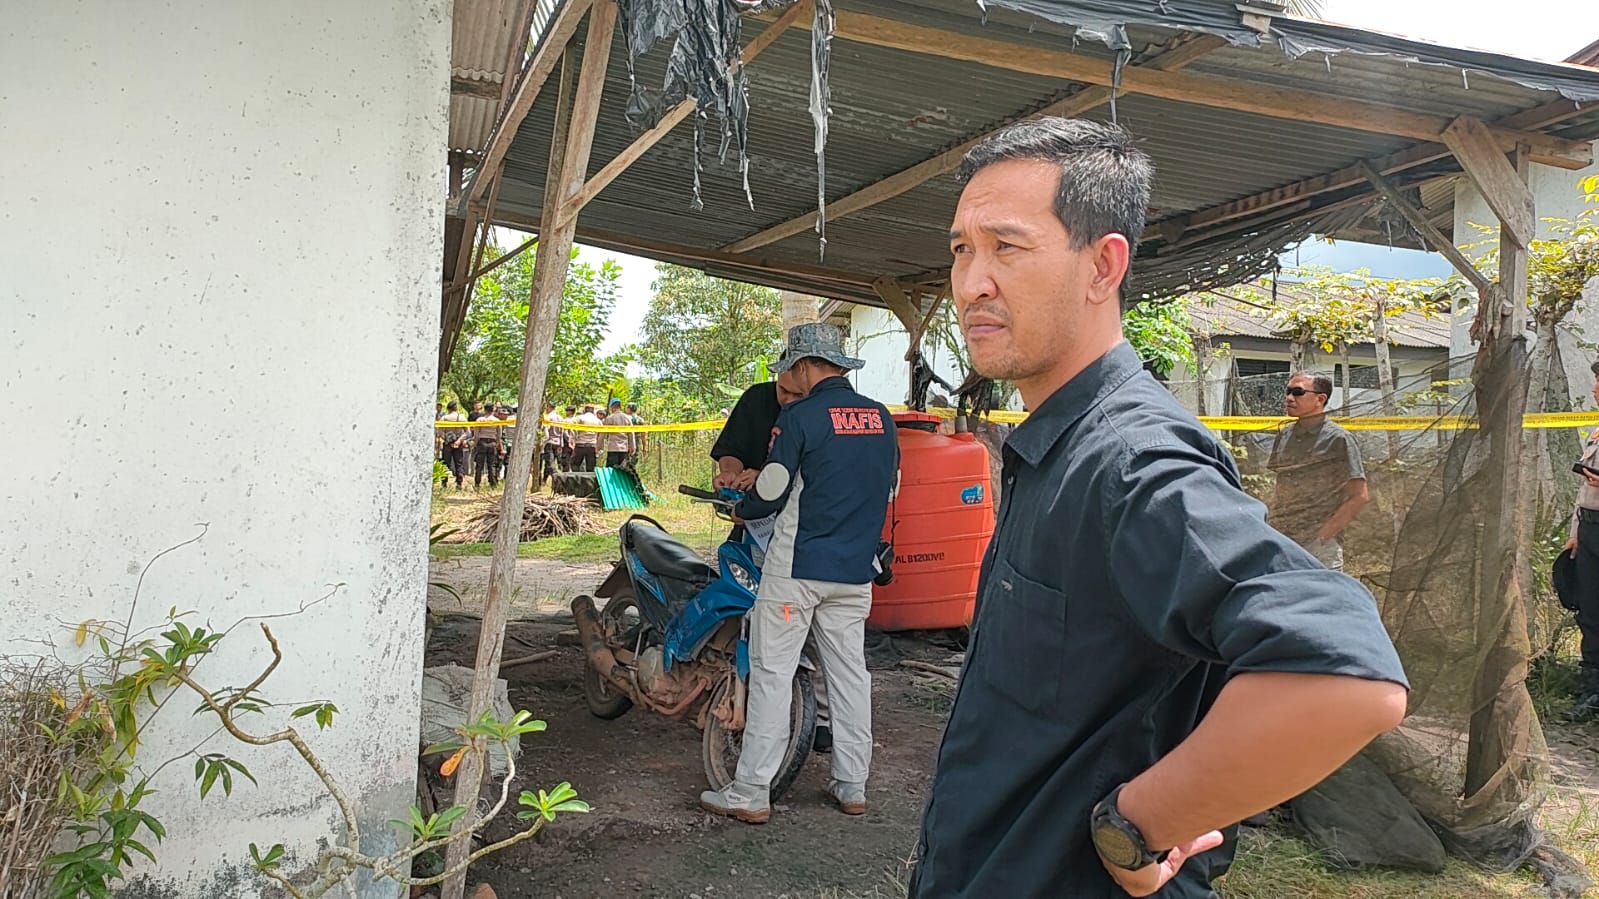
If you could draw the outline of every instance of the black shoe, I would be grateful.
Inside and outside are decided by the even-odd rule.
[[[833,745],[833,739],[830,727],[826,725],[820,725],[815,728],[812,751],[818,753],[831,753]]]

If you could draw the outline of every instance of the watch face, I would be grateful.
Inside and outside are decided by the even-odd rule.
[[[1129,834],[1110,823],[1101,823],[1094,828],[1092,836],[1096,849],[1105,860],[1118,867],[1130,870],[1135,869],[1140,858],[1139,848]]]

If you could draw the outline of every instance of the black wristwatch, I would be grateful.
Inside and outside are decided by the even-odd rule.
[[[1120,813],[1116,803],[1124,784],[1114,790],[1094,808],[1091,817],[1091,837],[1098,854],[1108,863],[1124,870],[1135,871],[1166,860],[1169,850],[1153,853],[1148,849],[1141,831]]]

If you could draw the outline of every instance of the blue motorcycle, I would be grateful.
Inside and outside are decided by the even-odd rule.
[[[760,549],[751,536],[725,542],[718,549],[715,569],[648,515],[633,515],[619,528],[620,558],[594,595],[608,600],[603,610],[597,610],[593,598],[579,595],[571,606],[586,656],[585,697],[591,713],[603,719],[616,719],[636,704],[671,718],[693,720],[702,732],[702,760],[711,789],[722,789],[733,781],[744,730],[749,661],[747,612],[753,607],[760,579]],[[794,678],[789,740],[780,772],[769,787],[774,801],[795,781],[811,749],[817,711],[808,658],[803,658]],[[718,494],[681,486],[679,492],[713,506],[719,518],[729,521],[739,494],[728,491]]]

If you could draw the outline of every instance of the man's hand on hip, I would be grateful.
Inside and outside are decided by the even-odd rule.
[[[1211,831],[1186,844],[1171,849],[1163,861],[1131,872],[1100,859],[1111,876],[1128,895],[1135,897],[1148,896],[1158,891],[1175,876],[1187,859],[1220,846],[1224,838],[1220,831]]]

